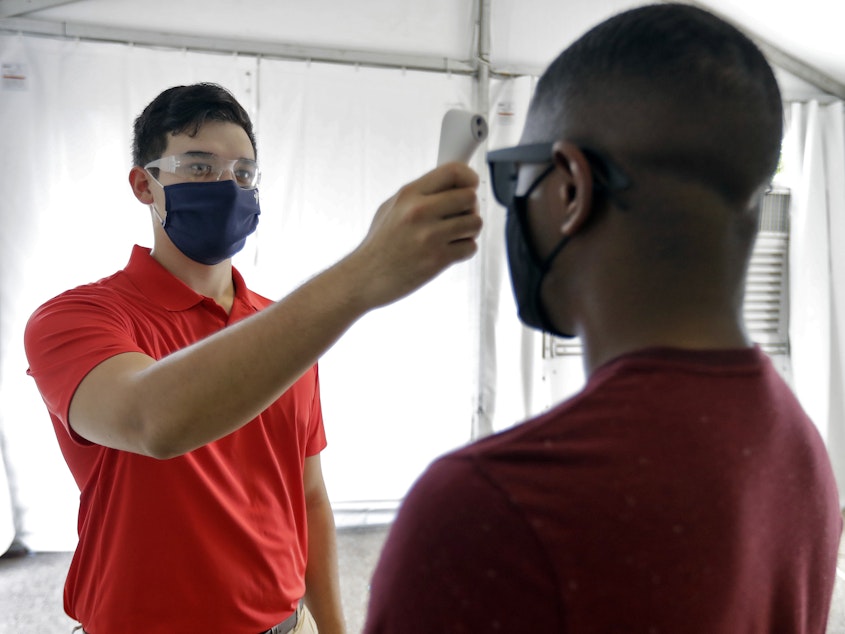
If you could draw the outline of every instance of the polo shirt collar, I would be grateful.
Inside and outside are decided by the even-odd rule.
[[[168,271],[150,255],[152,249],[135,245],[124,272],[138,289],[152,301],[168,310],[175,311],[186,310],[202,302],[206,298],[195,291]],[[233,266],[232,271],[235,293],[235,302],[245,304],[254,311],[259,310],[240,273]]]

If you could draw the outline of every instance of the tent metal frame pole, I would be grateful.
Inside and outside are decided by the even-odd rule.
[[[22,33],[62,38],[153,46],[211,52],[260,56],[274,58],[430,71],[474,75],[481,70],[479,64],[486,65],[490,77],[541,75],[543,68],[530,66],[493,69],[489,68],[489,60],[457,60],[445,57],[301,46],[275,42],[203,37],[176,33],[165,34],[145,30],[105,27],[87,24],[9,17],[2,16],[19,13],[13,6],[0,4],[0,8],[13,7],[0,12],[0,32]],[[760,48],[772,63],[831,95],[845,100],[845,84],[798,59],[723,15],[719,15],[746,33]],[[480,23],[479,41],[484,32],[489,39],[489,0],[478,0]],[[694,0],[687,0],[691,3],[712,12],[713,10]],[[67,4],[62,0],[42,0],[49,4]]]
[[[458,60],[438,56],[375,52],[371,51],[302,46],[275,42],[245,40],[233,38],[214,38],[175,33],[160,33],[142,30],[106,27],[76,23],[18,18],[0,19],[0,31],[91,41],[119,43],[216,53],[319,62],[440,72],[470,75],[475,75],[477,71],[475,60]]]
[[[0,0],[0,18],[13,17],[23,14],[72,3],[78,0]]]
[[[827,93],[839,98],[845,100],[845,85],[822,72],[804,63],[775,46],[760,39],[754,39],[757,45],[772,64],[790,73]]]
[[[477,364],[475,382],[475,406],[472,419],[471,438],[474,440],[493,433],[492,421],[495,404],[493,401],[495,390],[489,389],[487,383],[491,374],[495,377],[496,365],[496,352],[486,344],[495,337],[494,326],[490,319],[490,313],[496,311],[496,306],[490,306],[490,297],[486,294],[480,291],[477,306]],[[477,5],[478,41],[477,45],[476,110],[489,119],[490,113],[490,68],[491,0],[478,0]],[[487,288],[491,264],[488,256],[489,248],[489,239],[482,238],[478,263],[479,277],[478,290]],[[475,160],[480,163],[478,170],[480,181],[479,189],[482,209],[486,209],[487,175],[483,159],[486,144],[477,152]]]

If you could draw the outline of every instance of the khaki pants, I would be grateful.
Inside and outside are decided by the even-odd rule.
[[[318,628],[310,612],[307,608],[304,603],[300,603],[298,622],[294,629],[292,630],[292,634],[318,634]]]

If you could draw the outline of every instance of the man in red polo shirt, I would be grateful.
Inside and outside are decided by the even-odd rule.
[[[38,308],[28,323],[25,340],[30,369],[50,413],[63,454],[81,490],[78,544],[65,585],[65,610],[91,634],[223,632],[233,634],[345,631],[339,598],[333,520],[319,463],[325,443],[316,360],[357,318],[418,288],[451,264],[472,256],[481,224],[476,197],[477,175],[458,163],[436,169],[402,189],[379,208],[368,236],[355,251],[277,303],[251,292],[230,261],[257,224],[259,212],[256,147],[250,118],[228,91],[212,84],[168,88],[149,104],[136,120],[130,185],[138,200],[149,207],[154,231],[153,249],[135,247],[126,268],[97,282],[69,290]]]

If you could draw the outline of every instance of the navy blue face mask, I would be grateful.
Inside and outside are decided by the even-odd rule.
[[[202,264],[213,265],[232,257],[242,249],[248,236],[254,232],[258,224],[260,209],[257,189],[242,189],[232,179],[212,182],[188,182],[164,186],[166,216],[162,226],[174,245],[187,257]]]

